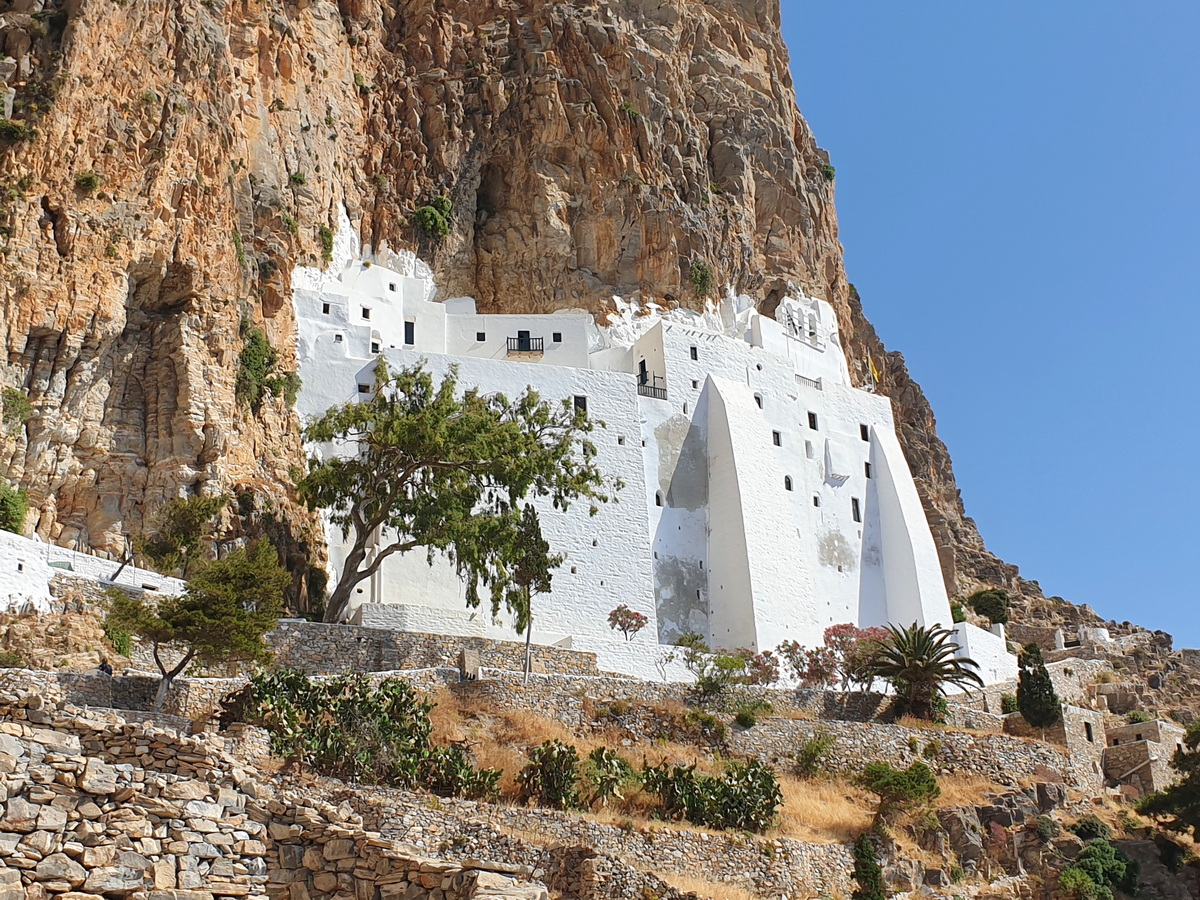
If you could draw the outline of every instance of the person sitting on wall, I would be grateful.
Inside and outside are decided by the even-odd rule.
[[[102,657],[98,667],[99,671],[103,674],[111,677],[113,674],[113,669],[107,658]]]

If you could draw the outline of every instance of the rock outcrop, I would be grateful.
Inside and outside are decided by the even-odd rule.
[[[261,501],[245,527],[274,527],[299,561],[314,542],[314,521],[288,492],[289,472],[301,459],[297,419],[280,396],[253,409],[235,399],[239,357],[247,330],[258,326],[280,352],[280,372],[294,366],[289,271],[329,256],[342,205],[373,247],[413,248],[432,265],[446,296],[470,294],[491,311],[603,310],[614,293],[692,304],[709,282],[752,294],[770,312],[791,282],[835,305],[858,381],[867,380],[870,356],[880,367],[954,590],[978,580],[1016,584],[1016,572],[988,555],[962,505],[929,406],[898,355],[885,353],[845,276],[833,202],[834,173],[797,108],[775,0],[628,0],[619,4],[478,0],[215,0],[203,3],[10,0],[0,4],[0,36],[15,97],[11,123],[0,135],[4,255],[0,302],[6,351],[0,380],[29,394],[34,415],[3,444],[0,465],[31,492],[30,527],[49,540],[119,553],[159,502],[188,492],[257,494]],[[447,236],[431,237],[413,226],[413,211],[440,195],[453,201]]]

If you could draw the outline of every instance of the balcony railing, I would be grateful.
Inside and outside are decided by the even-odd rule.
[[[824,390],[820,379],[815,380],[797,374],[795,376],[797,383],[817,390]]]
[[[638,375],[637,391],[639,395],[650,397],[656,399],[667,400],[667,391],[664,379],[658,376]]]
[[[544,355],[544,337],[518,337],[507,337],[507,355]]]

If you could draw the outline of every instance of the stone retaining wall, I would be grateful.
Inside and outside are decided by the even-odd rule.
[[[283,620],[268,637],[278,664],[313,674],[335,674],[349,672],[375,672],[457,665],[460,652],[466,650],[478,655],[479,664],[486,667],[519,671],[523,668],[524,646],[521,642],[417,633],[370,627]],[[560,674],[599,675],[595,654],[539,645],[533,655],[533,671]]]
[[[982,776],[999,784],[1013,786],[1023,779],[1047,781],[1053,772],[1066,783],[1080,787],[1091,787],[1093,782],[1083,781],[1064,750],[1046,744],[998,734],[981,734],[938,729],[917,729],[897,725],[802,721],[774,718],[763,720],[750,729],[735,729],[728,738],[730,750],[739,755],[755,756],[784,770],[792,768],[795,753],[803,743],[819,731],[829,734],[836,739],[827,757],[827,767],[831,772],[860,773],[865,763],[880,761],[904,768],[919,758],[942,774],[969,774]]]

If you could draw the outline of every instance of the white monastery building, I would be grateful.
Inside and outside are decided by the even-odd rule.
[[[952,619],[939,559],[915,485],[899,445],[887,397],[852,387],[832,308],[824,301],[800,296],[783,300],[774,319],[757,314],[749,298],[728,298],[699,313],[618,302],[619,311],[600,324],[589,313],[566,310],[547,315],[480,315],[471,297],[437,301],[429,271],[416,257],[389,254],[372,264],[349,251],[344,221],[331,270],[295,269],[293,282],[302,388],[297,406],[303,418],[319,415],[332,405],[371,396],[377,358],[398,369],[421,361],[436,374],[457,365],[460,385],[514,395],[531,386],[546,399],[569,399],[606,424],[593,433],[600,468],[626,487],[593,518],[585,502],[561,512],[539,505],[546,538],[566,559],[553,576],[552,592],[535,599],[533,641],[596,652],[604,669],[652,676],[660,647],[688,631],[700,632],[712,647],[770,649],[787,640],[818,646],[829,624],[955,626],[961,650],[976,660],[987,683],[1016,678],[1016,665],[1001,636]],[[466,606],[464,587],[449,564],[416,552],[389,557],[374,579],[359,586],[352,613],[355,622],[427,632],[514,639],[512,626]],[[648,616],[651,623],[628,644],[607,625],[608,612],[621,603]],[[328,528],[332,577],[337,578],[347,549],[339,529]]]

